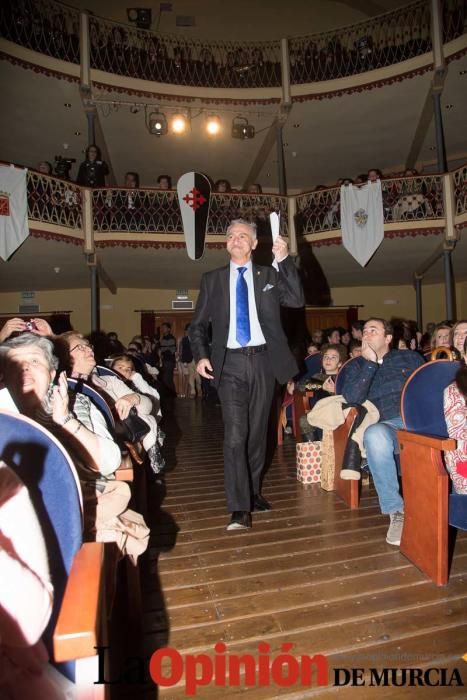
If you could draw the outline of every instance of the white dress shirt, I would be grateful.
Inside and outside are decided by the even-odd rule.
[[[236,338],[236,287],[239,274],[237,270],[240,267],[247,267],[243,276],[247,284],[248,290],[249,317],[250,325],[250,339],[246,346],[255,346],[262,345],[266,343],[258,318],[257,310],[255,300],[252,263],[251,260],[243,265],[237,265],[230,261],[230,317],[227,347],[232,349],[242,347]]]

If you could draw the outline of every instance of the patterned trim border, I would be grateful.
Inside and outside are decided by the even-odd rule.
[[[95,247],[98,248],[115,247],[138,248],[152,248],[159,249],[163,248],[168,249],[183,249],[187,247],[184,242],[142,241],[131,241],[119,240],[113,239],[115,240],[99,241],[95,240]],[[206,242],[206,248],[215,249],[224,249],[226,244],[218,243],[214,243]]]
[[[40,66],[25,60],[16,57],[1,51],[0,52],[0,60],[5,60],[14,65],[17,65],[27,70],[30,70],[36,73],[45,75],[49,77],[54,77],[61,80],[65,80],[69,82],[77,83],[81,82],[78,76],[73,76],[65,73]],[[69,65],[75,65],[74,63]]]
[[[64,242],[73,245],[82,247],[84,243],[83,238],[78,238],[74,236],[65,235],[52,232],[39,230],[30,228],[29,233],[32,237],[37,238],[42,238],[46,240],[54,240],[60,242]]]
[[[433,227],[429,228],[415,229],[389,231],[385,232],[384,237],[390,239],[394,238],[415,237],[419,236],[440,235],[444,233],[444,227]],[[338,245],[342,245],[342,237],[335,237],[327,239],[315,241],[310,237],[314,234],[307,234],[309,237],[305,239],[315,247]]]
[[[280,103],[280,98],[272,98],[264,99],[258,98],[246,99],[224,98],[196,96],[176,95],[140,90],[93,81],[93,86],[102,90],[130,95],[185,103],[199,101],[208,104],[218,105],[222,104],[243,105],[251,105],[260,104],[264,105]],[[292,97],[292,102],[303,102],[311,100],[318,100],[329,99],[343,95],[363,92],[410,79],[432,70],[433,64],[431,63],[418,69],[380,80],[374,80],[364,84],[339,90],[325,92],[314,94],[301,95]],[[6,60],[13,64],[38,73],[75,83],[79,83],[79,78],[62,72],[36,65],[28,61],[14,57],[4,52],[0,52],[0,60]],[[446,58],[447,63],[460,59],[467,54],[467,49],[465,48]]]

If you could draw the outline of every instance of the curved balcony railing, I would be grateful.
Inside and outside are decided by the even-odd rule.
[[[426,0],[419,0],[411,5],[345,28],[318,35],[290,39],[290,70],[292,83],[308,83],[345,77],[395,64],[425,53],[431,50],[430,22],[430,8]]]
[[[2,37],[27,48],[56,58],[76,64],[80,63],[79,19],[81,11],[53,0],[3,0],[0,4],[0,33]]]
[[[423,220],[444,219],[443,188],[443,177],[438,175],[427,175],[407,178],[385,179],[381,181],[385,224],[392,223],[404,223]],[[297,215],[297,231],[302,234],[319,233],[340,229],[340,187],[324,188],[296,197]]]
[[[205,41],[164,34],[158,34],[90,15],[91,64],[93,68],[129,77],[191,87],[248,88],[279,87],[281,83],[280,41],[247,42]],[[380,16],[335,31],[289,39],[291,83],[300,84],[336,79],[395,64],[431,51],[429,1],[417,0],[411,4]],[[79,63],[79,11],[53,0],[4,0],[0,5],[0,32],[3,37],[33,50],[73,63]],[[450,41],[466,32],[466,8],[464,0],[443,0],[444,42]]]
[[[230,88],[257,87],[272,87],[281,85],[280,43],[276,41],[251,44],[235,42],[215,41],[202,41],[167,35],[160,35],[126,26],[93,16],[90,21],[91,53],[91,67],[105,71],[131,77],[184,86]]]
[[[27,179],[28,201],[28,220],[57,225],[69,229],[82,229],[82,203],[81,188],[77,185],[68,181],[47,176],[34,171],[28,171]]]
[[[173,191],[164,191],[152,189],[119,189],[96,189],[92,191],[93,225],[95,233],[117,232],[144,233],[166,233],[184,234],[177,194]],[[211,198],[207,232],[211,234],[224,234],[232,219],[241,218],[255,222],[259,227],[268,221],[267,217],[271,211],[281,212],[281,229],[284,234],[288,234],[287,209],[287,198],[274,195],[236,194],[213,194]]]
[[[454,197],[455,199],[455,211],[456,217],[467,213],[467,165],[453,172]]]
[[[333,187],[289,197],[272,194],[214,193],[211,197],[207,235],[223,235],[233,218],[242,218],[256,223],[260,232],[268,229],[268,216],[271,211],[281,212],[281,233],[290,236],[289,205],[294,203],[295,218],[293,224],[298,235],[321,234],[340,230],[340,188]],[[177,195],[173,190],[109,188],[91,190],[91,215],[90,224],[96,234],[115,234],[115,240],[122,239],[128,234],[184,234]],[[381,181],[383,197],[384,221],[396,229],[413,228],[413,222],[427,222],[428,226],[440,226],[432,221],[444,221],[446,216],[444,205],[444,180],[451,177],[454,196],[455,225],[464,226],[467,212],[467,166],[463,166],[447,176],[433,175],[385,179]],[[84,230],[83,189],[76,184],[28,170],[28,217],[30,221],[51,224],[72,231],[77,229]]]

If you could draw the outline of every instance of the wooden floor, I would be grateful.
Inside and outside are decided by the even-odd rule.
[[[457,538],[449,585],[440,589],[430,582],[393,547],[384,542],[389,519],[381,515],[373,488],[364,487],[359,511],[350,511],[334,494],[322,491],[318,485],[305,488],[295,480],[295,442],[291,440],[275,451],[262,493],[274,504],[271,513],[254,514],[252,531],[227,534],[222,471],[222,424],[219,406],[178,398],[168,436],[169,472],[153,520],[153,544],[143,577],[145,592],[144,646],[147,654],[164,645],[177,649],[181,655],[202,653],[213,656],[215,642],[224,641],[230,654],[258,654],[258,642],[269,642],[271,658],[280,653],[282,643],[293,644],[292,655],[327,655],[329,669],[329,687],[306,687],[218,688],[213,683],[198,689],[197,698],[241,697],[262,698],[316,698],[338,693],[341,698],[383,698],[467,698],[467,663],[460,658],[467,652],[467,536]],[[367,684],[369,668],[401,667],[434,668],[460,669],[465,687],[333,687],[335,668],[363,668]],[[177,686],[158,690],[160,698],[186,698],[183,682]]]

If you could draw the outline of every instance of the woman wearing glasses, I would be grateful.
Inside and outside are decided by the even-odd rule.
[[[57,340],[61,347],[65,347],[68,357],[64,360],[67,370],[73,378],[85,380],[94,386],[108,401],[114,408],[121,421],[127,418],[132,408],[136,409],[137,414],[146,422],[150,429],[143,439],[143,446],[147,453],[152,470],[157,474],[162,468],[159,451],[157,447],[158,428],[156,419],[153,414],[153,405],[150,398],[129,388],[122,380],[114,376],[99,376],[95,369],[96,363],[92,345],[80,334],[75,331],[70,331],[59,336]]]
[[[114,473],[121,463],[120,449],[107,430],[105,419],[86,396],[77,393],[72,408],[65,372],[57,373],[58,359],[54,353],[54,347],[50,339],[31,333],[25,333],[0,344],[0,370],[4,384],[9,391],[19,411],[39,423],[56,436],[70,454],[79,475],[84,504],[84,535],[86,539],[101,541],[115,541],[122,554],[129,554],[134,560],[147,548],[149,532],[140,515],[126,509],[131,493],[127,484],[115,480]],[[133,528],[128,529],[127,521],[142,523],[138,532]]]

